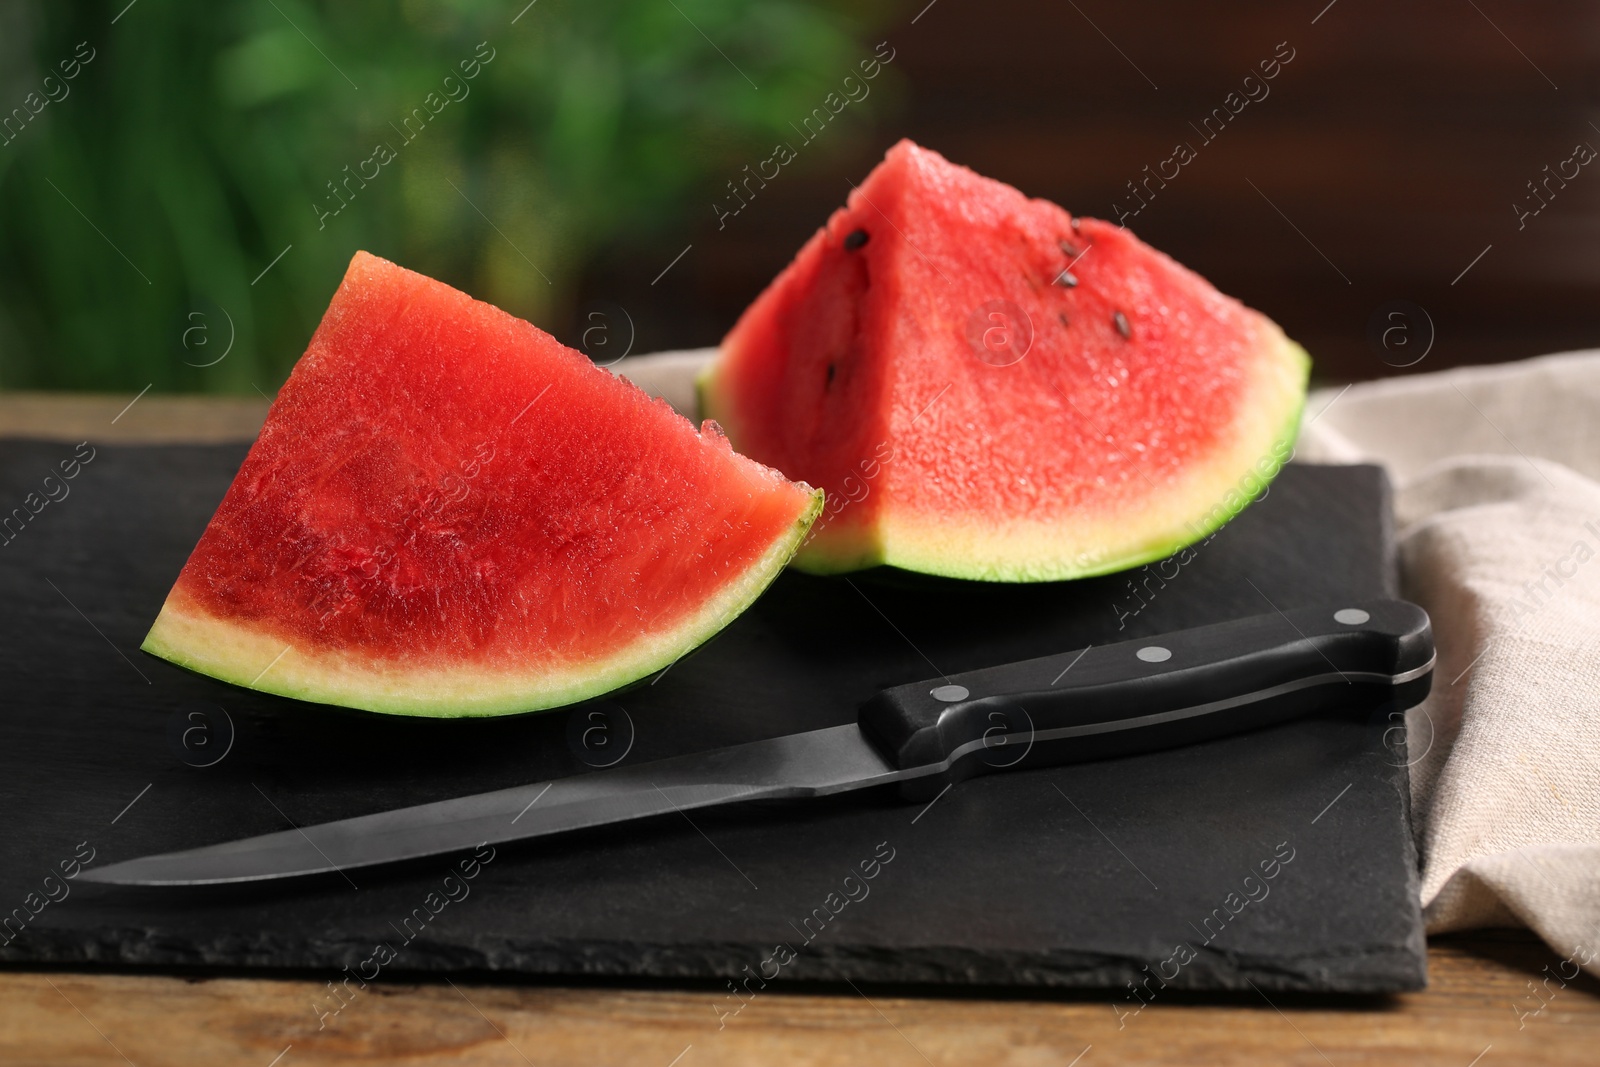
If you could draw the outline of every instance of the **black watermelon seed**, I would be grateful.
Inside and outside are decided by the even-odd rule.
[[[836,365],[832,363],[827,365],[826,378],[826,385],[830,387],[835,377],[836,369]]]
[[[849,234],[844,238],[843,245],[844,249],[848,251],[854,251],[865,245],[869,239],[869,235],[864,229],[857,229]]]
[[[1077,258],[1081,253],[1073,244],[1065,240],[1057,242],[1063,253],[1070,257]]]
[[[1068,319],[1064,312],[1057,315],[1062,326],[1065,327],[1069,325]]]
[[[1123,313],[1119,311],[1113,315],[1113,323],[1118,333],[1125,339],[1131,338],[1131,328],[1127,319]]]
[[[1066,288],[1075,288],[1079,283],[1078,279],[1069,271],[1063,270],[1055,279],[1055,284],[1059,285]]]

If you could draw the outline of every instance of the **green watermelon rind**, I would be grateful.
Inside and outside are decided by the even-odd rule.
[[[1304,409],[1311,359],[1304,347],[1280,335],[1283,354],[1293,361],[1298,372],[1294,401],[1279,433],[1274,435],[1264,456],[1278,460],[1266,475],[1252,467],[1238,474],[1239,483],[1254,474],[1262,484],[1253,495],[1231,490],[1204,512],[1199,521],[1181,519],[1184,534],[1153,542],[1114,557],[1097,559],[1090,565],[1074,566],[1070,560],[1036,561],[1009,566],[976,564],[966,560],[932,554],[925,558],[913,558],[905,551],[878,547],[831,555],[817,548],[789,564],[800,572],[822,576],[845,574],[880,566],[941,577],[1007,583],[1078,580],[1124,571],[1164,559],[1207,538],[1228,523],[1264,491],[1292,455]],[[696,391],[702,417],[727,419],[714,400],[717,361],[713,361],[696,378]],[[737,441],[737,429],[722,421],[732,440]]]
[[[774,540],[765,553],[719,592],[701,611],[665,635],[656,635],[643,655],[628,655],[643,642],[627,646],[608,662],[576,676],[574,681],[541,690],[537,683],[546,672],[532,671],[520,687],[515,672],[492,672],[501,679],[496,693],[468,701],[442,700],[424,687],[399,690],[406,696],[389,700],[357,685],[344,685],[349,694],[334,691],[335,687],[315,684],[317,669],[276,669],[270,653],[248,664],[224,654],[213,658],[196,654],[196,650],[218,648],[237,636],[263,644],[271,640],[227,620],[186,616],[168,600],[140,649],[187,669],[226,682],[285,697],[383,714],[421,718],[484,718],[554,710],[621,690],[667,668],[710,640],[750,607],[784,570],[822,510],[825,496],[821,490],[811,490],[810,504],[781,537]],[[406,672],[397,672],[396,681],[406,682]],[[441,666],[437,673],[446,676],[450,668]],[[294,651],[291,641],[280,655]],[[324,677],[336,677],[335,672],[321,671]],[[208,631],[219,640],[205,641]]]

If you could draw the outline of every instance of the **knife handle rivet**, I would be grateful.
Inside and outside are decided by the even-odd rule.
[[[1149,663],[1159,663],[1169,660],[1173,654],[1169,649],[1159,646],[1152,645],[1141,648],[1135,653],[1139,660]]]
[[[962,686],[954,684],[948,684],[934,688],[930,691],[930,695],[943,702],[950,703],[961,701],[967,699],[969,695],[969,690]]]
[[[1357,608],[1344,608],[1335,612],[1333,617],[1336,622],[1346,625],[1359,625],[1368,622],[1371,616],[1367,611]]]

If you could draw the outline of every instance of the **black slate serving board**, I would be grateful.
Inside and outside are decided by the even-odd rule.
[[[568,774],[623,753],[628,763],[853,720],[856,704],[881,687],[946,673],[1269,610],[1394,593],[1387,487],[1377,468],[1288,466],[1266,496],[1209,541],[1160,568],[1081,582],[1019,588],[858,574],[849,581],[787,574],[730,630],[647,686],[580,710],[481,722],[413,722],[313,706],[225,686],[137,652],[146,628],[242,458],[244,446],[99,447],[70,483],[42,481],[76,451],[69,444],[0,442],[0,510],[23,505],[31,517],[0,534],[0,678],[4,678],[0,803],[5,829],[0,878],[0,962],[309,970],[351,987],[403,971],[708,979],[757,991],[763,978],[997,986],[1104,986],[1124,1012],[1170,988],[1376,992],[1418,988],[1426,977],[1402,737],[1394,723],[1359,714],[1323,716],[1177,751],[966,781],[924,809],[880,792],[698,812],[500,848],[466,878],[446,859],[277,885],[182,891],[128,890],[46,878],[90,853],[100,863]],[[726,991],[727,1012],[750,993]]]

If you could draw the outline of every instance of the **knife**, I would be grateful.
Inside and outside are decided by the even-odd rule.
[[[153,886],[233,883],[328,873],[741,801],[812,797],[896,783],[907,800],[935,798],[956,782],[977,774],[1055,765],[1186,745],[1315,713],[1401,711],[1421,701],[1429,691],[1435,658],[1429,619],[1421,607],[1400,600],[1376,600],[1258,615],[1142,639],[1086,648],[886,689],[863,704],[854,723],[251,837],[213,846],[146,856],[86,870],[79,877],[92,882]]]

